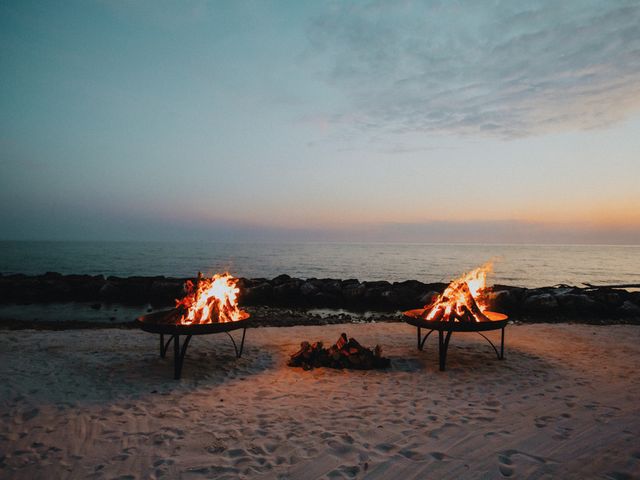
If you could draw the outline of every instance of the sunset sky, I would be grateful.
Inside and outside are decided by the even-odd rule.
[[[640,1],[447,1],[403,2],[227,1],[107,1],[50,2],[4,1],[0,4],[0,239],[129,240],[500,242],[640,244]]]

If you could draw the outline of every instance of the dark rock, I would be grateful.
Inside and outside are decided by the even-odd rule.
[[[171,302],[176,299],[181,298],[184,294],[183,285],[183,281],[167,279],[165,280],[156,280],[151,284],[149,294],[150,299],[157,301],[167,302]]]
[[[618,314],[623,317],[640,317],[640,306],[637,305],[629,300],[626,300],[622,305],[617,311]]]
[[[272,279],[271,282],[274,285],[279,285],[290,282],[293,278],[286,274],[282,274]]]
[[[555,311],[558,307],[558,303],[557,298],[553,295],[549,293],[544,293],[542,294],[532,295],[526,298],[523,307],[526,312],[535,313],[547,313]]]
[[[268,302],[271,298],[273,290],[272,284],[265,282],[260,284],[253,287],[244,289],[244,291],[241,291],[240,298],[240,303],[254,305]]]
[[[379,287],[366,287],[364,294],[364,300],[370,305],[378,306],[382,303],[384,303],[383,294],[385,292],[390,291],[390,289],[383,286]]]
[[[107,281],[99,290],[99,298],[109,301],[113,301],[118,299],[122,296],[122,292],[120,288],[116,284],[111,281]]]
[[[330,294],[336,295],[340,295],[342,291],[343,284],[341,280],[337,279],[323,279],[322,284],[320,288],[323,292]]]
[[[291,302],[291,303],[295,304],[299,301],[300,291],[303,281],[299,279],[291,279],[290,281],[276,285],[273,289],[273,296],[276,301],[283,303]]]
[[[439,295],[439,293],[435,291],[429,291],[423,295],[419,298],[419,306],[422,307],[426,306],[432,303]]]
[[[361,283],[368,289],[378,289],[383,290],[390,289],[392,285],[387,281],[366,281]]]
[[[380,295],[380,300],[388,306],[393,306],[397,307],[407,302],[396,290],[383,290]]]
[[[55,272],[46,272],[43,276],[43,277],[48,279],[53,278],[61,278],[63,277],[61,273]]]
[[[366,291],[367,290],[364,284],[359,283],[355,284],[356,283],[351,283],[344,286],[342,292],[345,299],[350,302],[357,301],[363,298]]]
[[[577,314],[584,315],[594,315],[600,312],[601,309],[598,303],[584,294],[564,293],[565,294],[556,295],[558,302],[565,314],[573,315]]]
[[[394,288],[399,287],[405,289],[416,291],[423,291],[427,285],[419,281],[415,280],[407,280],[400,282],[394,282],[393,284]]]
[[[315,284],[311,281],[307,281],[301,285],[299,291],[300,289],[300,293],[304,296],[311,296],[316,294],[320,292],[320,290],[316,284]]]
[[[309,299],[310,303],[315,306],[322,307],[339,307],[341,303],[341,297],[329,293],[323,292],[318,292]]]
[[[492,291],[485,295],[487,301],[489,306],[489,310],[508,314],[512,314],[517,310],[518,302],[517,294],[510,290],[501,290],[497,291]]]
[[[615,309],[621,306],[624,302],[624,298],[621,293],[613,290],[605,290],[599,291],[590,292],[590,297],[607,308],[610,309]]]

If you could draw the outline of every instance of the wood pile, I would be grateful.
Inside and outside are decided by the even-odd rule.
[[[340,369],[355,369],[359,370],[382,369],[390,367],[390,360],[382,356],[381,346],[377,345],[372,349],[364,347],[353,338],[348,338],[346,334],[342,333],[337,342],[329,348],[324,348],[322,342],[316,342],[312,344],[306,341],[302,341],[300,350],[292,355],[288,363],[290,367],[301,367],[305,370],[321,367]]]

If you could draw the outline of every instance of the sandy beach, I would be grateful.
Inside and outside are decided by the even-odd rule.
[[[640,326],[600,326],[569,324],[509,325],[506,331],[506,359],[499,362],[488,344],[477,334],[453,334],[446,373],[437,370],[437,339],[430,338],[423,353],[415,348],[415,329],[402,323],[378,323],[249,329],[243,358],[237,360],[226,335],[193,337],[180,381],[172,380],[172,358],[159,359],[157,336],[134,330],[0,331],[0,477],[22,479],[55,478],[306,478],[605,478],[618,479],[640,478]],[[343,330],[369,347],[379,342],[392,363],[387,371],[300,370],[285,366],[290,354],[297,350],[300,340],[334,342]]]

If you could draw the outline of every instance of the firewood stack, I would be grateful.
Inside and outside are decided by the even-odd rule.
[[[442,295],[437,297],[431,304],[425,306],[425,318],[430,321],[453,322],[484,322],[489,320],[481,310],[465,282],[459,282],[454,286],[450,286]],[[450,290],[453,295],[457,300],[453,300],[447,296]]]
[[[290,367],[302,367],[305,371],[318,367],[325,367],[339,369],[343,368],[364,370],[388,368],[390,364],[390,359],[381,356],[381,348],[378,344],[372,349],[361,346],[354,338],[349,339],[345,333],[342,333],[337,342],[329,348],[324,348],[322,342],[318,342],[311,344],[306,341],[302,342],[300,350],[292,355],[288,364]]]

